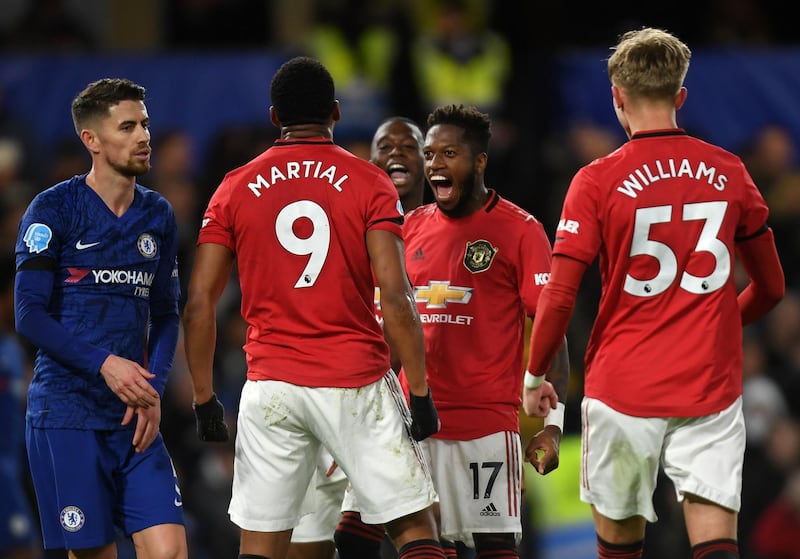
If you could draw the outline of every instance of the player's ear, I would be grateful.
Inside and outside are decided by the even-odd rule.
[[[614,107],[616,109],[621,109],[624,105],[624,97],[622,91],[616,86],[612,84],[611,90]]]
[[[281,124],[276,111],[274,108],[274,106],[270,106],[269,111],[270,120],[274,126],[278,127],[276,128],[281,128]]]
[[[80,131],[79,137],[82,142],[89,152],[93,153],[99,153],[99,140],[97,136],[93,130],[85,128]]]
[[[335,100],[331,115],[331,119],[335,122],[340,120],[341,116],[340,109],[340,105],[338,100]]]
[[[686,87],[681,87],[675,98],[675,109],[677,110],[681,108],[685,101],[688,95],[688,91],[687,91]]]
[[[486,152],[482,152],[477,155],[475,162],[475,170],[477,174],[483,174],[487,166],[488,160],[488,155]]]

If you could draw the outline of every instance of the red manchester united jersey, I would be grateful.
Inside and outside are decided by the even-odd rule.
[[[598,254],[603,293],[586,353],[585,395],[602,401],[623,413],[640,416],[697,416],[711,414],[726,407],[741,394],[742,328],[733,273],[735,240],[763,232],[769,210],[740,159],[727,151],[686,135],[682,129],[640,133],[613,153],[590,164],[576,174],[567,193],[553,252],[591,263]]]
[[[518,431],[520,397],[522,381],[525,317],[534,315],[539,294],[549,277],[551,258],[551,245],[540,222],[523,210],[491,191],[489,201],[481,210],[466,218],[451,219],[442,214],[433,203],[408,213],[404,227],[406,265],[424,329],[428,381],[440,416],[442,428],[434,437],[453,440],[469,440],[503,430]]]
[[[380,227],[401,235],[402,211],[397,192],[385,172],[323,138],[279,142],[247,164],[227,174],[212,197],[205,214],[198,243],[218,243],[235,251],[242,294],[241,312],[248,325],[246,345],[249,380],[271,379],[309,386],[355,387],[371,383],[384,375],[389,367],[389,351],[373,311],[373,279],[365,239],[367,230]]]

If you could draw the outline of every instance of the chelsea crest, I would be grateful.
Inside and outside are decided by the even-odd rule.
[[[147,258],[154,258],[157,253],[157,245],[153,236],[148,233],[143,233],[138,237],[137,246],[141,255]]]

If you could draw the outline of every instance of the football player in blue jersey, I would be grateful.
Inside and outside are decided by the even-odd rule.
[[[126,79],[106,78],[89,84],[71,103],[76,132],[93,159],[91,170],[46,189],[34,198],[21,220],[16,249],[15,312],[17,331],[38,348],[27,401],[26,440],[30,468],[40,512],[44,547],[69,549],[71,559],[113,559],[117,556],[115,529],[130,535],[140,559],[184,559],[188,556],[181,496],[174,468],[159,432],[161,399],[174,356],[179,330],[176,220],[171,205],[159,194],[136,183],[136,177],[150,170],[150,135],[144,88]]]

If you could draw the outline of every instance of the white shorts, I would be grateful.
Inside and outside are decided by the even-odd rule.
[[[678,502],[682,501],[686,493],[696,495],[738,513],[741,500],[742,469],[745,444],[745,430],[741,397],[725,410],[711,415],[694,418],[642,418],[619,413],[598,400],[586,397],[582,403],[582,429],[581,500],[592,505],[604,516],[617,520],[639,515],[651,523],[657,520],[652,500],[660,464],[674,485]]]
[[[357,388],[324,388],[299,386],[279,381],[247,381],[242,390],[238,416],[232,497],[228,511],[231,519],[240,528],[251,531],[272,532],[295,528],[303,513],[303,501],[316,467],[320,445],[327,448],[339,466],[350,479],[362,510],[362,517],[366,523],[381,524],[423,509],[432,504],[435,492],[421,450],[409,435],[410,415],[396,375],[390,371],[383,378],[368,386]]]
[[[291,541],[297,543],[306,543],[328,541],[333,541],[335,531],[341,517],[341,505],[344,493],[348,483],[343,471],[337,466],[330,476],[325,475],[334,461],[327,449],[321,448],[316,471],[308,488],[301,510],[308,510],[313,511],[302,516],[299,523],[293,530]]]
[[[428,438],[420,443],[430,466],[440,508],[440,533],[443,538],[461,542],[474,549],[473,533],[514,533],[519,546],[522,533],[520,516],[521,498],[522,452],[519,434],[512,432],[498,432],[482,438],[468,441],[457,441]],[[354,496],[352,488],[348,486],[342,504],[342,511],[360,511],[358,499]]]
[[[463,441],[444,440],[429,438],[422,442],[423,450],[430,465],[435,486],[439,496],[441,534],[443,538],[463,542],[466,546],[474,548],[473,533],[515,533],[517,545],[521,542],[522,529],[520,515],[521,502],[522,452],[519,434],[510,431],[492,434],[475,440]]]

